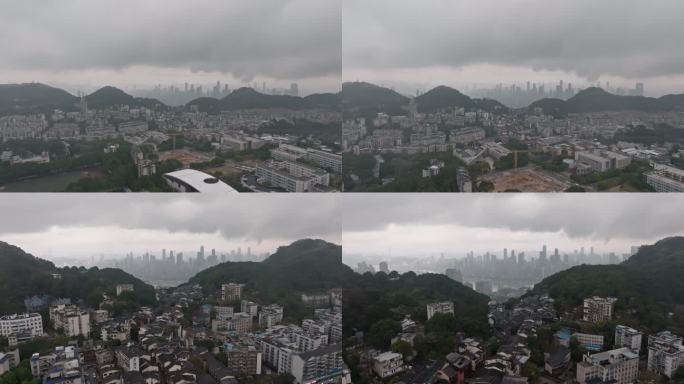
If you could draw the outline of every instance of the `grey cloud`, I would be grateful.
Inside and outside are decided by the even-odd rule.
[[[643,78],[684,74],[684,53],[678,47],[684,34],[684,3],[676,0],[608,0],[604,1],[582,0],[515,0],[511,1],[489,0],[420,0],[348,0],[343,3],[343,54],[344,68],[414,68],[436,66],[459,67],[474,64],[488,64],[525,67],[537,70],[563,70],[591,80],[604,75],[628,78]]]
[[[487,195],[435,194],[396,194],[383,196],[371,195],[359,195],[345,196],[342,206],[344,232],[361,232],[387,229],[390,224],[417,225],[434,225],[457,224],[470,227],[500,228],[515,231],[542,232],[563,232],[571,238],[593,238],[597,240],[607,240],[617,237],[639,239],[649,239],[675,234],[684,235],[684,197],[677,194],[589,194],[565,194],[559,195],[545,194]]]
[[[25,0],[19,1],[0,0],[0,49],[3,53],[0,68],[30,70],[123,69],[138,65],[168,68],[188,68],[194,71],[220,71],[248,81],[259,75],[278,79],[303,79],[328,76],[339,76],[341,72],[341,0],[147,0],[142,2],[131,0],[108,0],[95,2],[87,0]]]
[[[300,196],[244,195],[237,197],[197,195],[123,195],[101,194],[94,195],[54,194],[18,194],[3,196],[0,200],[0,210],[3,218],[0,222],[0,241],[3,234],[39,233],[53,226],[68,227],[92,227],[115,226],[127,229],[143,229],[210,234],[219,232],[227,239],[251,239],[257,241],[268,239],[285,239],[316,238],[339,239],[341,230],[339,205],[334,196],[325,194]]]

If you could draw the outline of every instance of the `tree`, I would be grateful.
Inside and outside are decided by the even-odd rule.
[[[385,350],[390,346],[391,339],[401,331],[401,326],[399,322],[389,319],[384,319],[377,322],[371,326],[367,339],[368,343],[377,348]]]
[[[523,377],[531,378],[531,382],[535,382],[539,376],[540,372],[540,370],[538,366],[534,363],[532,361],[528,361],[523,367],[521,372]]]
[[[458,324],[454,315],[450,313],[436,313],[427,321],[425,329],[427,333],[453,333],[457,331]]]
[[[409,361],[413,355],[413,349],[410,343],[403,340],[399,340],[391,345],[391,351],[396,353],[400,353],[402,355],[404,362]]]
[[[481,181],[478,185],[477,189],[481,192],[490,192],[494,190],[494,185],[492,182],[486,181]]]
[[[573,336],[570,341],[570,345],[571,357],[574,362],[581,362],[586,351],[585,347],[579,343],[577,337]]]

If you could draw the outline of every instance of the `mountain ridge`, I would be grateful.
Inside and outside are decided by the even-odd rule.
[[[67,297],[73,300],[82,300],[87,304],[94,307],[101,301],[103,292],[115,297],[115,284],[133,284],[135,288],[134,292],[130,295],[130,306],[139,305],[151,305],[156,301],[153,287],[119,269],[111,268],[100,268],[68,267],[58,268],[52,262],[36,257],[13,245],[0,241],[0,272],[0,313],[23,312],[23,300],[28,297],[38,295],[48,295],[56,297]]]
[[[619,265],[580,265],[550,276],[534,286],[532,293],[542,294],[547,293],[559,302],[561,306],[568,308],[579,305],[586,296],[612,296],[618,298],[616,309],[633,311],[641,323],[650,328],[655,329],[668,325],[678,327],[684,331],[684,314],[680,313],[673,320],[673,325],[665,314],[677,311],[684,303],[684,282],[681,278],[684,273],[684,237],[676,236],[662,239],[654,244],[641,246],[638,252]]]

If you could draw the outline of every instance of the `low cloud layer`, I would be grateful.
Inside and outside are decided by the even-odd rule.
[[[603,241],[618,237],[637,241],[655,239],[675,234],[684,235],[684,197],[677,194],[561,194],[473,195],[451,194],[395,194],[391,195],[359,195],[345,196],[342,208],[344,234],[386,230],[393,225],[408,226],[457,225],[470,228],[502,229],[513,232],[540,233],[562,232],[570,238],[585,238]]]
[[[463,68],[484,65],[533,69],[535,71],[560,71],[592,81],[602,77],[618,77],[624,79],[640,80],[684,75],[684,52],[677,48],[684,33],[684,3],[677,0],[608,0],[604,1],[582,0],[516,0],[510,1],[488,0],[473,1],[467,0],[427,0],[423,1],[399,0],[348,0],[343,3],[343,52],[345,76],[358,70],[375,70],[379,72],[386,69],[438,67]],[[495,78],[497,74],[492,72],[489,77]],[[468,79],[474,82],[484,79]]]
[[[12,240],[41,247],[45,249],[51,248],[63,254],[68,254],[70,250],[56,248],[69,243],[79,252],[98,252],[129,251],[127,239],[139,245],[146,245],[151,249],[161,249],[160,242],[168,242],[175,237],[185,240],[193,250],[202,239],[219,238],[223,241],[247,242],[254,244],[265,242],[276,246],[304,238],[321,238],[340,244],[341,230],[339,205],[332,195],[308,195],[304,196],[284,195],[242,195],[238,197],[197,195],[123,195],[101,194],[94,195],[18,194],[4,196],[0,201],[0,211],[7,220],[0,220],[0,241]],[[118,249],[106,248],[116,246],[109,239],[118,239]],[[40,244],[34,244],[39,239]]]
[[[244,81],[260,78],[287,80],[339,77],[341,70],[341,0],[197,0],[193,1],[171,0],[110,0],[94,2],[86,0],[23,0],[0,2],[0,70],[30,71],[117,70],[123,71],[135,66],[182,69],[198,72],[214,72],[225,73]]]

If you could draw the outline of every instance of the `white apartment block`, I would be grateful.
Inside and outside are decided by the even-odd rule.
[[[342,156],[334,153],[308,148],[307,151],[307,159],[317,164],[322,168],[329,169],[336,173],[342,173]]]
[[[434,315],[438,313],[447,314],[454,314],[454,307],[453,302],[439,302],[437,303],[431,303],[427,304],[427,319],[430,320]]]
[[[272,156],[275,160],[282,161],[296,161],[299,159],[307,157],[307,149],[303,148],[293,145],[281,143],[277,148],[270,151]]]
[[[260,326],[267,329],[272,327],[282,322],[283,318],[283,307],[276,304],[271,304],[273,305],[263,306],[261,311],[259,312],[259,316],[258,320]]]
[[[658,192],[684,192],[684,170],[679,169],[674,167],[662,164],[653,163],[653,171],[646,173],[646,182]]]
[[[258,313],[258,304],[255,303],[251,301],[246,300],[242,300],[241,303],[241,312],[246,313],[253,317],[256,317]]]
[[[598,379],[602,382],[611,382],[615,384],[630,384],[635,382],[638,376],[639,356],[629,348],[625,347],[590,355],[585,355],[582,362],[577,364],[576,379],[578,383],[583,384],[592,379]]]
[[[219,331],[233,331],[239,333],[247,333],[252,330],[252,326],[253,320],[252,316],[246,313],[240,312],[239,313],[235,313],[228,318],[224,319],[216,319],[212,321],[212,330],[216,332]]]
[[[301,294],[301,299],[304,305],[310,307],[315,307],[313,308],[328,306],[330,305],[330,294],[326,293],[319,293],[317,294]]]
[[[579,151],[575,153],[575,160],[590,167],[594,172],[604,172],[611,169],[623,169],[631,164],[631,157],[618,153],[610,151],[596,151],[592,152],[586,151]]]
[[[612,319],[616,298],[609,297],[605,298],[594,296],[594,297],[585,299],[583,305],[583,320],[585,321],[594,323],[608,321]]]
[[[90,313],[87,311],[81,310],[77,307],[72,305],[58,305],[49,308],[50,319],[53,323],[54,328],[63,330],[66,336],[73,337],[81,335],[85,337],[88,337],[90,333]]]
[[[302,303],[308,307],[312,307],[317,308],[322,307],[326,307],[330,305],[330,294],[326,293],[312,293],[310,294],[302,293]]]
[[[122,347],[116,351],[116,356],[117,364],[126,372],[140,372],[140,363],[141,351],[131,348]]]
[[[317,349],[328,344],[328,334],[321,335],[317,335],[301,333],[293,334],[294,341],[299,351],[308,351]]]
[[[469,127],[465,128],[456,130],[452,130],[449,135],[449,142],[457,144],[467,144],[485,139],[485,130],[481,128],[477,127]]]
[[[130,292],[134,291],[134,285],[132,284],[119,284],[117,285],[116,286],[116,295],[118,296],[125,292]]]
[[[638,353],[641,348],[643,333],[635,329],[622,325],[617,325],[615,331],[615,348],[624,347],[629,348]]]
[[[659,373],[671,378],[680,366],[684,365],[684,346],[682,343],[682,337],[677,336],[668,331],[664,331],[654,335],[650,335],[648,339],[648,370]]]
[[[575,152],[575,160],[580,163],[588,165],[592,171],[597,172],[604,172],[610,169],[610,159],[591,152]]]
[[[332,382],[331,379],[342,375],[343,360],[342,359],[342,348],[341,344],[336,344],[292,355],[292,362],[290,372],[295,378],[295,383],[300,384],[307,384],[325,382]]]
[[[391,352],[385,352],[373,358],[373,362],[372,367],[374,373],[381,378],[385,378],[394,375],[403,371],[404,369],[403,359],[402,355],[397,353]]]
[[[227,306],[215,306],[214,309],[216,312],[216,319],[220,320],[224,320],[230,318],[234,314],[234,310],[233,307]],[[241,312],[245,312],[244,310]]]
[[[7,352],[0,352],[0,376],[9,371],[15,368],[19,364],[20,360],[19,349],[15,349]]]
[[[308,178],[296,176],[291,174],[285,170],[265,163],[257,165],[255,173],[260,182],[264,183],[264,182],[272,186],[282,188],[289,192],[303,192],[312,191],[316,182],[315,178]]]
[[[221,292],[222,293],[221,298],[224,301],[233,301],[240,300],[243,286],[243,284],[228,283],[222,285]]]
[[[0,336],[6,337],[13,334],[24,334],[22,333],[30,334],[32,337],[43,336],[42,316],[38,313],[27,313],[23,314],[14,314],[0,317]]]

